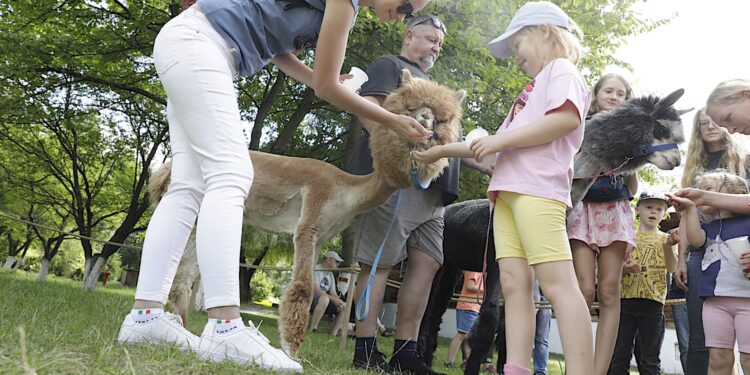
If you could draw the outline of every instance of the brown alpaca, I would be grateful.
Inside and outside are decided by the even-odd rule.
[[[282,347],[293,358],[297,356],[305,335],[313,289],[313,273],[316,256],[323,244],[345,229],[356,215],[366,212],[382,204],[398,189],[412,187],[411,173],[410,144],[383,126],[376,126],[371,133],[370,146],[373,155],[375,172],[365,176],[352,175],[322,161],[311,159],[282,156],[250,151],[255,177],[245,205],[244,223],[271,232],[293,234],[295,247],[292,281],[282,299],[279,324]],[[383,106],[391,112],[412,116],[435,134],[431,139],[413,147],[420,149],[458,141],[460,136],[461,104],[466,95],[465,91],[454,91],[432,82],[412,77],[408,70],[403,70],[403,86],[387,97]],[[189,241],[173,283],[170,298],[173,309],[187,321],[190,291],[198,276],[195,242]],[[149,188],[153,201],[158,201],[167,190],[171,165],[167,162],[152,177]],[[448,164],[445,158],[430,165],[417,164],[420,180],[424,181],[436,179]]]

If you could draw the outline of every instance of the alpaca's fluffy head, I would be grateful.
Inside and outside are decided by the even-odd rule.
[[[387,97],[383,104],[384,108],[394,113],[413,117],[427,129],[433,131],[433,137],[425,142],[413,144],[403,139],[383,125],[375,127],[372,131],[370,145],[372,151],[375,169],[384,177],[390,186],[398,188],[408,187],[412,185],[410,174],[412,166],[410,155],[410,150],[422,150],[437,145],[458,142],[462,131],[460,123],[462,112],[462,102],[467,94],[464,90],[456,91],[427,80],[412,77],[408,70],[403,70],[402,86]],[[448,164],[447,159],[441,159],[431,164],[416,163],[420,181],[433,180],[439,176]]]
[[[619,172],[631,172],[648,163],[655,165],[658,169],[671,170],[680,165],[680,151],[676,148],[658,151],[644,155],[640,154],[640,150],[650,146],[685,142],[680,116],[687,111],[678,111],[672,106],[685,92],[681,89],[665,97],[648,96],[630,99],[615,110],[599,113],[587,121],[582,150],[601,161],[598,166],[601,171],[588,171],[596,174],[616,167],[628,158],[632,158]],[[576,170],[576,175],[582,175],[582,171]]]
[[[685,139],[680,116],[690,110],[677,110],[673,106],[685,91],[680,89],[664,97],[649,96],[630,99],[614,110],[598,113],[586,122],[585,134],[581,149],[575,158],[575,178],[571,193],[572,202],[582,200],[597,175],[613,171],[617,174],[632,174],[646,164],[652,164],[662,170],[672,170],[680,164],[681,157],[679,149],[671,148],[644,154],[643,150],[651,146],[683,143]]]
[[[640,126],[646,137],[636,146],[643,148],[649,145],[678,144],[685,141],[682,123],[680,117],[684,113],[688,111],[679,111],[673,107],[674,103],[683,95],[684,91],[680,89],[667,96],[662,98],[650,96],[633,99],[627,103],[628,107],[632,107],[633,111],[641,111],[637,114],[631,112],[633,116],[647,116],[642,124],[635,123]],[[680,165],[681,158],[680,151],[676,147],[667,150],[657,151],[644,156],[644,161],[664,170],[670,170]]]

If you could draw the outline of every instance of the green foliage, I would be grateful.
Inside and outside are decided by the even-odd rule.
[[[92,293],[83,292],[79,285],[69,280],[49,276],[49,282],[42,284],[35,282],[35,276],[21,272],[13,274],[0,269],[0,317],[0,370],[2,374],[40,373],[63,374],[240,374],[274,374],[276,373],[230,362],[217,363],[201,359],[193,353],[181,351],[169,345],[122,345],[115,342],[123,317],[131,308],[134,291],[112,282]],[[352,339],[346,340],[344,348],[339,348],[339,338],[332,338],[328,333],[308,333],[301,349],[300,358],[307,374],[368,374],[350,367],[355,344]],[[277,310],[269,309],[255,315],[244,314],[243,318],[252,320],[275,347],[279,347]],[[207,318],[205,314],[192,313],[187,329],[199,335]],[[549,375],[561,375],[565,364],[560,357],[552,355],[549,365]],[[445,358],[449,340],[440,339],[435,359]],[[452,375],[462,374],[459,368],[446,369],[441,366],[442,361],[437,361],[434,369]],[[378,347],[393,348],[393,338],[377,337]],[[332,324],[325,318],[320,324],[324,330]],[[19,328],[25,333],[22,340]]]
[[[121,261],[121,257],[119,253],[116,253],[109,258],[107,262],[106,268],[108,268],[111,274],[109,279],[110,281],[114,280],[118,280],[122,273],[123,269]]]
[[[264,271],[266,277],[272,281],[273,290],[271,295],[273,298],[280,299],[287,287],[291,281],[291,272],[275,271]],[[285,264],[280,263],[275,266],[284,266]]]
[[[99,1],[20,0],[0,4],[0,194],[0,210],[63,230],[139,244],[149,216],[143,184],[166,136],[165,95],[152,65],[153,40],[163,24],[179,13],[178,2],[161,0]],[[449,30],[441,56],[431,74],[446,86],[469,91],[463,122],[465,133],[480,125],[492,132],[502,123],[511,102],[528,79],[511,59],[496,60],[484,46],[488,41],[503,32],[513,13],[524,2],[518,0],[432,1],[424,11],[440,15]],[[317,158],[342,167],[345,158],[352,117],[315,97],[310,90],[269,65],[256,75],[239,79],[236,84],[242,119],[257,126],[246,137],[261,149],[289,155]],[[580,65],[588,80],[593,82],[607,64],[628,65],[614,58],[614,52],[627,37],[653,28],[667,21],[644,19],[630,9],[636,0],[557,0],[558,4],[578,22],[587,36],[582,40],[590,52]],[[355,65],[364,68],[381,54],[399,54],[404,24],[379,22],[371,10],[363,8],[350,36],[343,71]],[[292,242],[288,236],[251,233],[243,238],[243,250],[249,262],[266,251],[267,264],[291,263]],[[462,174],[461,199],[484,197],[488,178],[470,170]],[[23,241],[31,231],[24,224],[2,221],[0,227],[14,239]],[[87,257],[98,251],[118,251],[75,239]],[[125,251],[122,258],[124,268],[138,268],[139,252]],[[70,263],[65,259],[55,271],[66,275]],[[306,63],[313,64],[313,52],[300,56]],[[323,248],[336,250],[340,245],[334,241]],[[53,232],[43,232],[43,238],[50,238]],[[272,90],[278,80],[279,92]]]
[[[0,263],[4,263],[7,256],[8,256],[8,252],[7,241],[4,237],[0,237]]]
[[[264,250],[268,250],[263,258],[264,264],[273,264],[280,263],[291,264],[293,257],[293,243],[292,236],[287,234],[279,234],[269,233],[250,226],[245,225],[243,228],[243,234],[241,246],[243,250],[248,262],[252,262],[256,257],[262,254]]]
[[[274,288],[273,281],[267,277],[266,278],[265,272],[255,272],[254,276],[250,283],[250,291],[252,298],[253,302],[258,302],[267,300],[270,297],[278,297],[278,295],[274,296]]]
[[[672,191],[679,188],[679,182],[675,177],[666,175],[654,166],[650,165],[647,165],[638,172],[638,177],[641,184],[647,186],[641,186],[640,191],[649,190],[653,190],[654,187],[659,187],[658,191]]]
[[[83,254],[80,250],[80,247],[73,249],[68,242],[68,248],[61,251],[58,254],[53,260],[50,267],[50,274],[53,274],[57,276],[70,277],[72,278],[76,271],[82,273],[84,265],[84,259]]]
[[[122,270],[129,269],[136,270],[140,269],[140,265],[142,250],[128,247],[122,247],[118,252],[120,258]],[[133,233],[125,240],[125,244],[137,247],[141,246],[145,237],[145,231]]]
[[[31,272],[38,272],[40,268],[42,255],[38,251],[34,251],[34,249],[29,249],[29,250],[24,258],[22,263],[19,269],[24,271]]]
[[[140,262],[141,252],[142,251],[128,248],[124,248],[119,251],[119,255],[121,256],[122,265],[123,269],[131,269],[136,270],[140,268]]]

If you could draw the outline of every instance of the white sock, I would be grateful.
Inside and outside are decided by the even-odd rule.
[[[242,328],[244,328],[244,324],[241,317],[234,319],[229,320],[217,319],[212,319],[215,323],[215,333],[219,335],[224,335],[232,333],[237,331]]]
[[[131,312],[132,317],[135,322],[141,324],[154,320],[164,314],[163,308],[145,308],[143,309],[132,309]]]

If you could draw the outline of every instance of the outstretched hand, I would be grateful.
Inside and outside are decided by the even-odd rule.
[[[420,142],[429,138],[432,134],[432,132],[425,129],[423,125],[413,118],[405,115],[396,115],[396,117],[391,128],[394,131],[400,136],[405,139],[416,142]]]
[[[706,205],[703,201],[705,198],[705,191],[699,189],[693,188],[683,188],[671,194],[668,194],[668,196],[683,198],[689,200],[697,206]]]
[[[473,141],[470,146],[470,149],[474,155],[475,160],[480,163],[486,156],[502,151],[505,147],[502,142],[502,137],[497,135],[498,134],[479,138]]]
[[[686,188],[671,194],[669,193],[665,194],[669,202],[680,212],[695,206],[697,204],[694,199],[700,199],[696,197],[703,194],[701,190],[689,188]],[[696,191],[701,192],[700,194],[695,194],[692,192],[684,192],[687,190],[692,190]],[[685,196],[686,193],[689,197]],[[684,195],[677,195],[682,194]]]
[[[440,146],[439,145],[420,151],[413,151],[412,154],[415,160],[415,161],[426,164],[431,164],[443,157],[439,151]]]

